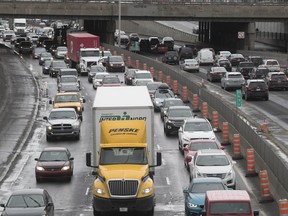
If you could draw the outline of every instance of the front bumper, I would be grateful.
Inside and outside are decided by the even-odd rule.
[[[167,123],[166,126],[166,131],[169,133],[178,133],[178,131],[180,127],[180,126],[175,125],[172,123]]]
[[[50,137],[56,137],[60,136],[69,137],[75,137],[79,136],[80,133],[80,129],[75,129],[64,131],[66,130],[52,130],[54,129],[50,130],[46,129],[46,135]]]
[[[98,196],[93,196],[93,206],[94,210],[101,212],[118,212],[127,210],[128,212],[135,211],[148,211],[153,209],[155,205],[155,196],[153,195],[148,197],[137,199],[139,198],[123,199],[117,199],[109,198],[111,199],[96,197]]]
[[[72,171],[70,170],[63,171],[60,169],[48,169],[50,170],[41,171],[37,171],[36,169],[35,174],[37,178],[40,178],[50,179],[56,178],[60,178],[64,177],[62,178],[71,177],[72,175]]]

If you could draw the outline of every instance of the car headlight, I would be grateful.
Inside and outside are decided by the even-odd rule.
[[[150,188],[144,188],[146,189],[142,190],[142,194],[147,194],[151,192],[152,190],[152,188],[148,187]]]
[[[77,121],[73,123],[72,122],[72,126],[75,130],[75,128],[79,128],[79,122]]]
[[[233,170],[232,169],[227,173],[227,177],[231,177],[233,174]]]
[[[63,166],[61,170],[65,171],[70,169],[70,166],[68,165],[64,165],[66,166]]]
[[[156,105],[160,105],[162,103],[159,101],[155,101]]]
[[[197,169],[196,174],[196,179],[198,177],[202,177],[202,175]]]
[[[48,125],[47,128],[47,130],[51,131],[52,130],[52,126],[50,125]]]
[[[99,188],[95,188],[95,192],[98,194],[102,194],[101,195],[105,194],[105,193],[104,189]]]
[[[121,66],[124,66],[124,63],[121,63]]]
[[[81,107],[77,107],[77,111],[80,112],[81,111]]]
[[[36,170],[40,171],[44,171],[45,169],[44,168],[40,166],[36,166]]]
[[[198,207],[197,204],[192,203],[188,203],[188,207],[191,208],[197,208]]]

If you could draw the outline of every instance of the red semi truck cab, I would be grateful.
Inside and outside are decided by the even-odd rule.
[[[72,33],[68,33],[67,36],[67,55],[69,59],[70,65],[70,67],[76,68],[77,63],[78,65],[81,57],[81,53],[82,52],[86,51],[84,50],[87,49],[86,57],[89,56],[94,56],[98,54],[99,56],[100,41],[100,37],[86,32],[76,32]],[[80,53],[80,48],[81,50],[81,52]]]

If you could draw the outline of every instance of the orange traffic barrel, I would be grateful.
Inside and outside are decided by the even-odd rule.
[[[158,71],[158,81],[161,82],[163,81],[163,72],[162,71]]]
[[[143,70],[147,70],[147,64],[145,62],[143,65]]]
[[[177,80],[173,80],[173,92],[176,96],[178,93],[178,81]]]
[[[117,56],[117,51],[115,49],[113,52],[114,57],[115,56]]]
[[[212,119],[213,127],[215,132],[220,132],[221,130],[219,126],[219,116],[217,111],[213,111],[212,114]]]
[[[136,69],[140,69],[140,64],[139,60],[137,60],[135,61]]]
[[[154,67],[150,67],[150,72],[153,79],[154,79],[155,71],[154,72]]]
[[[171,76],[167,75],[169,76],[166,76],[166,84],[169,86],[171,86]]]
[[[234,134],[233,137],[233,154],[232,159],[235,160],[243,159],[243,157],[241,153],[240,139],[240,135],[238,134]]]
[[[127,59],[127,64],[128,68],[131,68],[132,66],[131,61],[131,57],[129,55]]]
[[[270,188],[268,176],[267,170],[260,170],[259,175],[260,179],[261,195],[261,199],[260,201],[261,203],[266,202],[272,202],[273,200],[273,199],[270,192]]]
[[[199,98],[197,94],[193,94],[193,98],[192,103],[193,112],[199,112],[200,111],[199,106]]]
[[[203,118],[209,119],[208,118],[208,103],[207,102],[203,102],[202,105],[202,112]]]
[[[182,99],[184,103],[188,103],[189,101],[188,94],[188,90],[187,86],[183,86],[182,89]]]
[[[279,215],[282,216],[288,216],[288,200],[286,199],[280,199],[278,203],[279,209]]]
[[[222,140],[221,144],[224,145],[228,145],[230,144],[229,139],[229,123],[227,122],[223,122],[222,125]]]
[[[246,157],[247,165],[247,169],[245,177],[253,177],[258,176],[258,173],[256,171],[255,160],[254,153],[254,149],[252,148],[248,148],[246,151]]]
[[[261,131],[264,133],[268,133],[268,125],[265,119],[264,120],[261,126]]]

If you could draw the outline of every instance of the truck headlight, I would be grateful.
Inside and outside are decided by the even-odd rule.
[[[65,171],[70,169],[70,166],[68,165],[64,166],[63,166],[61,170]]]
[[[52,130],[52,126],[50,124],[48,127],[47,125],[47,130],[51,131]]]
[[[96,188],[95,191],[97,194],[101,194],[101,195],[105,194],[105,191],[104,190],[100,188]]]
[[[144,188],[146,189],[142,190],[142,194],[147,194],[151,192],[152,190],[152,188],[148,187],[150,188]]]
[[[81,107],[77,107],[77,111],[80,112],[81,111]]]
[[[44,168],[40,166],[36,166],[36,170],[40,171],[44,171],[45,169]]]
[[[79,122],[77,121],[73,123],[72,126],[74,129],[80,128],[79,127]]]
[[[193,203],[188,203],[188,207],[191,208],[197,208],[197,205]]]

